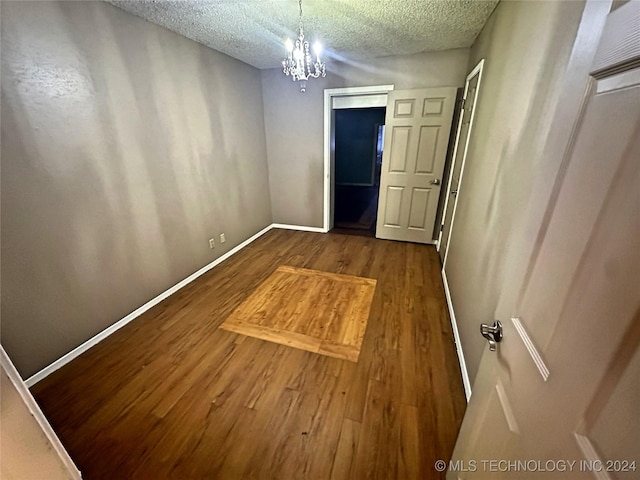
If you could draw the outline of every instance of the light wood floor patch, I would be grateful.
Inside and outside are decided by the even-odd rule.
[[[223,323],[219,328],[244,335],[312,352],[354,362],[358,360],[376,286],[374,279],[287,266],[279,266]]]

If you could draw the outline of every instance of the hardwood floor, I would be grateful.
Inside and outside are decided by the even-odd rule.
[[[445,478],[433,468],[436,459],[449,459],[466,405],[439,269],[439,260],[434,247],[344,235],[273,230],[33,387],[34,395],[86,479],[243,478],[278,479],[427,479]],[[358,364],[224,331],[218,327],[278,266],[284,265],[377,279],[376,289]]]

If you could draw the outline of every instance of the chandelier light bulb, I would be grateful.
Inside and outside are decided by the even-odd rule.
[[[287,52],[291,53],[292,52],[294,47],[293,43],[290,38],[287,38],[285,45]]]
[[[322,53],[322,45],[318,42],[316,41],[313,46],[314,52],[318,58],[321,53]]]

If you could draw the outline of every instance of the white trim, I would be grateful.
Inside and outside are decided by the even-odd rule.
[[[467,369],[460,337],[458,329],[445,270],[448,257],[450,243],[453,232],[453,226],[466,162],[466,158],[476,110],[485,60],[481,59],[474,69],[467,75],[463,97],[465,101],[468,94],[469,83],[474,76],[478,74],[478,81],[476,88],[471,115],[468,133],[466,138],[461,162],[462,161],[458,183],[458,195],[456,195],[451,218],[451,222],[448,228],[449,232],[445,248],[445,253],[442,265],[441,275],[442,275],[449,312],[454,333],[454,337],[462,374],[466,397],[468,403],[472,392],[471,383]],[[445,221],[446,217],[448,204],[450,197],[451,186],[459,142],[460,132],[465,110],[464,106],[460,113],[457,136],[452,157],[452,162],[449,171],[449,178],[446,191],[446,196],[443,211],[443,217],[441,223]],[[438,238],[438,252],[443,247],[441,242],[443,230],[441,228]]]
[[[465,88],[462,98],[463,106],[460,110],[459,114],[458,123],[456,129],[456,136],[454,144],[454,148],[451,157],[451,163],[449,167],[447,185],[443,191],[445,194],[445,202],[442,211],[442,216],[440,222],[440,229],[438,233],[437,244],[437,251],[440,252],[444,228],[445,228],[446,214],[451,194],[451,188],[454,170],[459,143],[461,130],[464,114],[464,104],[467,93],[469,81],[466,81]],[[451,232],[451,226],[449,226],[449,236]],[[443,260],[443,269],[444,267],[444,258]],[[452,214],[452,220],[453,218],[453,212]],[[449,243],[447,242],[447,248]]]
[[[331,204],[331,135],[332,123],[331,125],[332,113],[333,97],[381,94],[386,94],[394,89],[394,84],[387,85],[326,89],[324,91],[324,195],[323,204],[324,208],[323,217],[323,232],[328,232],[331,227],[331,220],[330,216]]]
[[[9,379],[16,389],[22,400],[42,430],[45,436],[69,473],[70,477],[76,480],[81,480],[81,474],[53,429],[33,397],[2,346],[0,346],[0,362]]]
[[[285,224],[272,224],[271,227],[276,228],[292,230],[312,232],[321,233],[327,233],[327,230],[321,227],[316,227],[304,226]]]
[[[471,385],[462,347],[452,302],[445,271],[442,268],[441,272],[449,313],[455,341],[457,354],[459,359],[460,369],[463,381],[467,402],[470,400],[472,392]]]
[[[512,408],[502,382],[500,378],[498,378],[495,388],[497,393],[497,395],[510,431],[515,434],[521,434]]]
[[[611,480],[611,478],[606,471],[606,463],[602,461],[591,441],[587,436],[574,432],[574,436],[581,451],[584,457],[591,465],[595,465],[596,467],[592,472],[593,476],[598,480]]]
[[[386,107],[387,101],[387,94],[377,94],[350,96],[332,96],[332,108],[335,110],[344,109],[363,108]]]
[[[462,156],[462,161],[458,183],[458,192],[455,198],[451,219],[451,223],[448,228],[449,232],[445,248],[445,255],[443,261],[443,269],[445,268],[448,257],[449,249],[458,201],[462,184],[469,144],[471,136],[480,89],[485,60],[481,59],[474,69],[469,73],[466,79],[464,95],[465,103],[467,98],[469,84],[475,75],[478,75],[478,82],[476,87],[471,116],[469,120],[469,126]],[[445,204],[443,210],[443,217],[442,221],[444,222],[449,199],[455,161],[459,144],[459,136],[464,114],[464,108],[460,111],[459,126],[456,141],[452,158],[452,163],[449,172],[449,178],[446,193]],[[442,236],[442,229],[440,230],[438,241]]]
[[[511,319],[517,331],[524,343],[528,351],[540,373],[542,377],[545,382],[547,381],[550,373],[540,354],[536,348],[521,322],[519,318],[514,318]]]
[[[67,364],[82,354],[162,301],[236,253],[269,231],[275,228],[320,233],[326,233],[325,229],[318,227],[314,227],[273,223],[268,226],[215,260],[151,300],[72,350],[31,376],[24,382],[29,388],[49,375]],[[458,355],[461,362],[461,367],[463,374],[463,381],[466,377],[465,390],[469,399],[471,386],[467,387],[468,377],[461,350],[459,350]],[[451,305],[448,303],[454,329],[454,335],[459,349],[459,337]],[[450,302],[448,291],[445,279],[445,289],[447,293],[447,301]]]
[[[630,87],[640,84],[640,67],[635,69],[604,78],[597,82],[597,93],[599,94]]]
[[[183,280],[157,296],[134,311],[94,336],[60,358],[30,377],[25,381],[26,385],[30,387],[73,360],[83,353],[135,319],[162,301],[197,278],[213,268],[239,251],[273,228],[287,228],[282,226],[278,226],[271,224],[251,237],[224,254]]]

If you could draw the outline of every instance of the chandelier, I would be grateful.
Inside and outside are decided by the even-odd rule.
[[[320,55],[322,51],[322,47],[320,43],[316,42],[313,47],[316,58],[313,64],[310,52],[309,42],[304,39],[303,23],[302,18],[302,0],[299,0],[299,35],[294,44],[289,38],[285,43],[287,51],[287,57],[282,61],[283,71],[287,76],[291,76],[293,81],[300,81],[300,89],[303,94],[306,90],[306,80],[311,78],[326,77],[325,64],[321,62]]]

